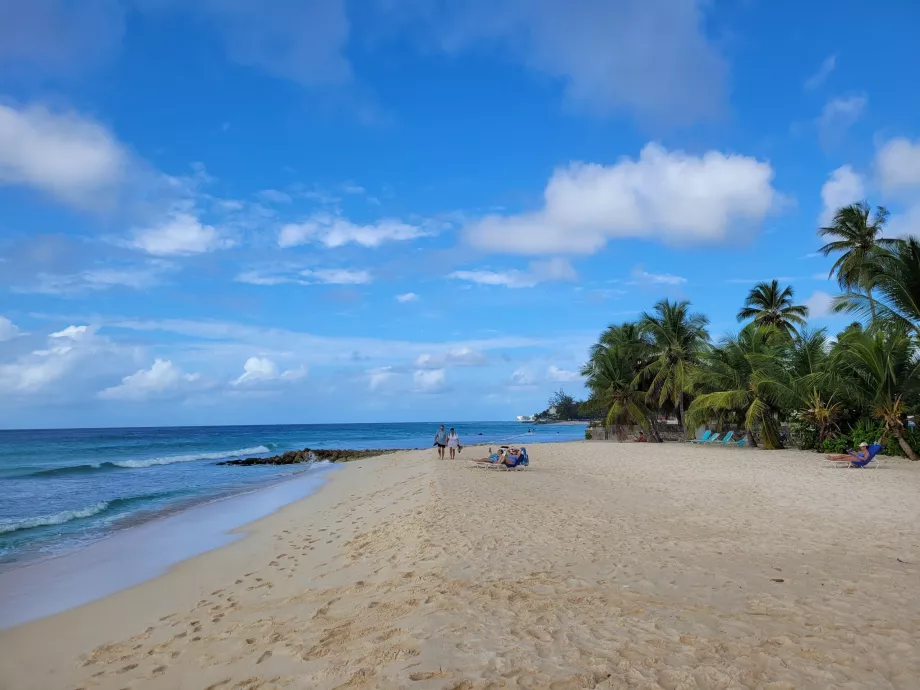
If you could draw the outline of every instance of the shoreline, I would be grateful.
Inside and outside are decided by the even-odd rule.
[[[346,463],[317,491],[237,530],[233,543],[181,562],[159,577],[63,613],[0,632],[0,686],[26,690],[151,688],[375,688],[598,687],[792,687],[913,688],[920,673],[920,652],[912,642],[920,633],[920,604],[911,592],[920,571],[920,468],[895,458],[878,470],[836,470],[811,453],[642,444],[624,455],[615,444],[545,444],[531,452],[531,469],[511,473],[471,467],[467,459],[440,461],[427,449]]]

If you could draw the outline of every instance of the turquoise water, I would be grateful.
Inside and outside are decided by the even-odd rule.
[[[258,426],[0,431],[0,569],[68,551],[153,518],[235,494],[243,493],[287,479],[309,469],[303,466],[265,466],[237,467],[217,466],[220,460],[273,455],[300,448],[430,448],[437,424],[407,423],[401,424]],[[511,442],[526,444],[583,439],[584,425],[535,426],[530,434],[527,425],[511,422],[455,423],[463,444]]]

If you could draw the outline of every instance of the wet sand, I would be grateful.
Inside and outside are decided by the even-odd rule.
[[[159,578],[73,610],[0,633],[0,687],[21,690],[154,688],[173,689],[337,688],[702,688],[916,688],[920,682],[920,597],[920,465],[891,459],[879,470],[833,469],[814,454],[648,444],[594,443],[530,446],[531,470],[507,473],[469,466],[470,447],[455,461],[437,461],[433,451],[409,452],[348,464],[318,493],[248,527],[249,537],[181,564]]]

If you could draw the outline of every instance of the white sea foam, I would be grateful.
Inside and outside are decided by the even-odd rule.
[[[50,515],[37,516],[15,521],[0,521],[0,534],[8,533],[20,530],[46,526],[59,525],[73,520],[90,517],[106,510],[109,506],[109,502],[99,502],[90,506],[81,509],[64,511]]]
[[[266,446],[260,446],[229,451],[202,453],[137,460],[115,461],[112,465],[123,468],[140,468],[201,460],[230,458],[230,457],[260,454],[270,452]]]

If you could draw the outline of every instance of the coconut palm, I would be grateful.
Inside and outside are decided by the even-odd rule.
[[[905,331],[894,328],[887,328],[866,332],[851,330],[842,335],[831,356],[828,368],[828,374],[845,395],[869,409],[874,417],[882,422],[886,433],[896,438],[905,454],[913,461],[918,458],[904,436],[908,399],[915,403],[920,392],[920,360],[913,342]]]
[[[649,348],[649,341],[635,322],[628,322],[618,325],[609,325],[601,335],[597,343],[592,346],[589,359],[580,371],[582,376],[589,377],[596,363],[601,360],[609,349],[618,347],[622,356],[626,356],[635,362],[637,366],[648,358]]]
[[[615,427],[618,436],[623,437],[625,425],[637,425],[650,432],[659,440],[652,424],[653,414],[646,404],[646,395],[635,386],[636,370],[632,355],[625,346],[610,346],[592,362],[590,371],[586,376],[586,385],[592,392],[590,404],[594,407],[607,410],[606,427]]]
[[[905,240],[890,240],[884,249],[876,251],[864,265],[864,284],[854,286],[846,293],[835,299],[834,307],[836,311],[853,313],[875,321],[875,317],[898,324],[920,335],[920,238],[909,237]],[[870,291],[870,285],[875,297]]]
[[[694,375],[694,384],[699,393],[690,406],[687,415],[688,421],[693,427],[715,418],[722,422],[742,423],[754,443],[753,430],[759,429],[764,447],[768,449],[782,448],[780,437],[781,416],[785,410],[792,410],[801,398],[795,393],[785,361],[788,353],[789,340],[775,329],[759,327],[755,322],[745,327],[736,337],[723,339],[720,345],[705,354],[703,364]]]
[[[639,321],[640,332],[648,336],[650,343],[649,362],[637,373],[636,382],[646,381],[648,399],[654,406],[661,408],[668,402],[677,407],[680,424],[684,424],[684,396],[689,391],[691,376],[699,364],[700,356],[708,341],[708,318],[698,313],[691,313],[689,301],[672,302],[666,299],[657,303],[652,314],[643,313]]]
[[[770,282],[761,282],[751,289],[745,301],[744,306],[737,314],[738,321],[753,319],[758,326],[773,327],[789,336],[797,335],[797,327],[805,326],[808,313],[807,306],[794,304],[794,290],[790,285],[781,290],[777,279]]]
[[[877,206],[874,215],[866,201],[844,206],[838,209],[830,225],[819,229],[819,237],[834,238],[818,250],[826,257],[835,252],[840,254],[829,272],[829,277],[836,275],[840,289],[853,292],[857,287],[866,295],[871,309],[872,288],[869,268],[878,251],[891,245],[895,241],[881,237],[890,214],[885,207]]]
[[[837,428],[839,422],[844,413],[844,405],[840,402],[835,402],[831,399],[825,401],[817,389],[815,388],[807,399],[804,408],[799,412],[799,416],[804,420],[816,426],[818,430],[818,442],[816,447],[820,451],[823,447],[824,442],[833,430]]]

